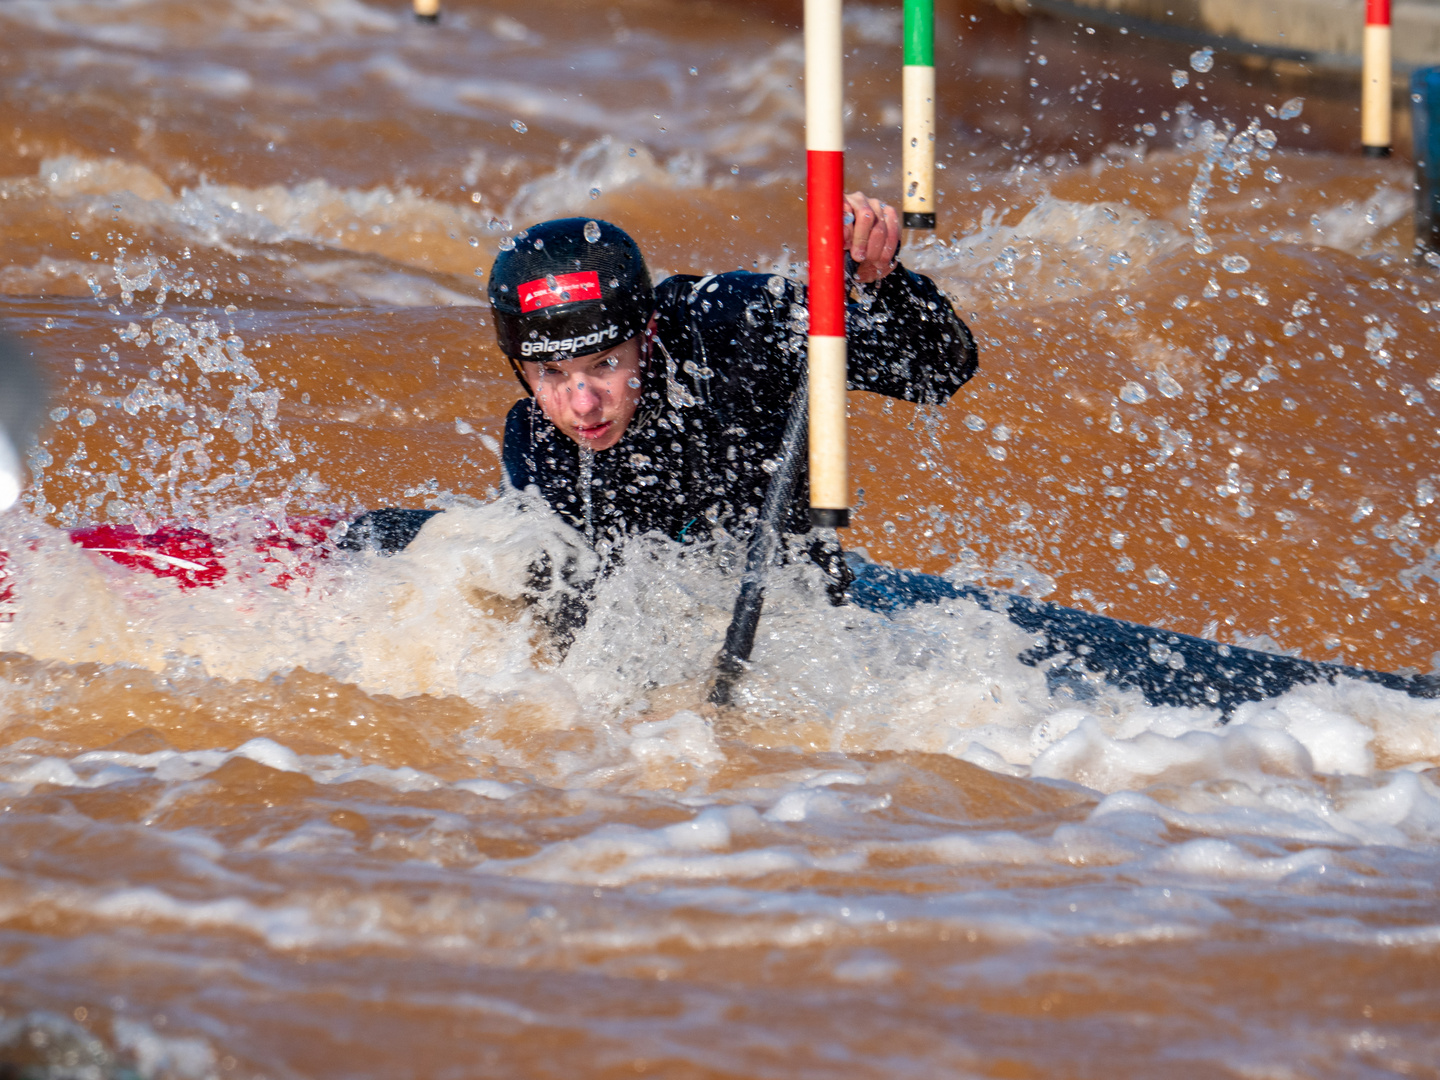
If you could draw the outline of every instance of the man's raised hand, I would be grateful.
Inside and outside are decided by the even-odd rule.
[[[845,214],[844,239],[850,254],[857,265],[856,276],[861,283],[871,283],[884,277],[893,269],[900,240],[900,228],[898,214],[894,207],[857,191],[846,196],[847,213]]]

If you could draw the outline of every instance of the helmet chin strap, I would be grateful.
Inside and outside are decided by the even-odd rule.
[[[526,379],[520,366],[516,359],[507,355],[507,359],[517,379],[528,397],[534,397],[534,392],[530,385]]]

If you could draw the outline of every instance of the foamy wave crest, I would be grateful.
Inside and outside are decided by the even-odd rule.
[[[17,0],[4,6],[5,19],[72,38],[152,53],[193,37],[211,43],[214,36],[234,32],[266,31],[273,37],[307,38],[342,33],[388,33],[403,27],[402,15],[358,0],[252,0],[196,5],[177,0]]]
[[[936,273],[967,309],[982,310],[1006,302],[1051,303],[1078,298],[1095,292],[1128,287],[1143,279],[1157,259],[1184,248],[1185,238],[1173,224],[1148,218],[1133,208],[1116,203],[1078,203],[1043,196],[1017,225],[987,224],[976,234],[947,243],[939,242],[924,247],[910,260],[916,269]]]
[[[608,135],[587,146],[571,161],[521,187],[509,204],[505,215],[512,221],[523,224],[582,212],[592,203],[591,192],[615,191],[642,185],[661,190],[693,189],[705,184],[705,165],[698,156],[681,153],[662,166],[645,147],[628,147]]]
[[[1413,201],[1410,195],[1395,188],[1379,186],[1371,196],[1362,202],[1350,200],[1315,213],[1306,231],[1298,234],[1295,239],[1358,254],[1368,254],[1377,249],[1377,243],[1385,232],[1412,213]]]
[[[776,824],[848,820],[883,810],[885,755],[923,752],[1050,784],[1097,802],[1084,827],[1042,843],[957,838],[929,854],[950,861],[985,861],[1003,848],[1009,861],[1133,863],[1148,872],[1273,880],[1318,872],[1326,858],[1199,845],[1179,851],[1163,836],[1172,828],[1231,844],[1237,836],[1317,847],[1428,844],[1440,839],[1440,705],[1367,684],[1314,685],[1240,708],[1228,726],[1211,710],[1146,706],[1135,693],[1101,689],[1087,701],[1049,692],[1044,672],[1017,659],[1035,638],[962,598],[885,615],[829,605],[820,571],[804,564],[775,569],[767,590],[765,624],[734,715],[707,717],[702,695],[736,595],[733,549],[693,550],[656,538],[636,542],[597,591],[588,621],[561,663],[535,651],[538,627],[524,602],[538,552],[593,572],[577,537],[536,504],[514,493],[488,505],[452,505],[400,556],[335,552],[265,566],[258,556],[237,557],[219,588],[184,590],[70,545],[61,534],[4,523],[18,602],[14,622],[0,625],[0,648],[51,662],[134,665],[175,677],[262,681],[303,668],[375,695],[462,697],[487,717],[469,736],[473,753],[571,787],[686,790],[703,804],[736,745],[785,746],[849,755],[843,768],[795,773],[746,791],[746,815],[698,818],[692,827],[593,838],[493,869],[538,880],[612,884],[647,878],[734,879],[773,873],[847,872],[846,867],[770,849],[751,855],[737,835]],[[296,754],[286,742],[304,736],[303,718],[229,751],[91,752],[72,759],[12,754],[2,779],[19,791],[41,784],[88,787],[119,781],[138,768],[174,780],[210,772],[236,756],[328,784],[364,780],[405,792],[453,785],[489,799],[508,799],[515,789],[489,775],[446,778],[398,762],[377,771],[361,760]],[[585,748],[556,757],[531,748],[536,732],[586,731]],[[504,733],[522,716],[523,739]]]
[[[289,247],[282,282],[301,297],[332,302],[463,305],[479,303],[478,297],[432,279],[432,275],[471,274],[477,257],[471,249],[493,230],[493,217],[476,205],[444,203],[410,190],[338,188],[322,180],[254,188],[205,182],[174,193],[159,175],[137,164],[67,155],[43,160],[35,183],[10,181],[8,187],[16,196],[58,202],[81,224],[119,219],[127,225],[239,255],[266,248]],[[93,292],[109,287],[109,281],[81,262],[47,259],[30,268],[6,267],[0,285],[10,291],[48,291],[51,285],[68,285],[79,275]],[[307,258],[294,259],[295,244],[313,249]]]

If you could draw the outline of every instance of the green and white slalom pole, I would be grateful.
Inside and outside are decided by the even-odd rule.
[[[808,342],[810,519],[813,526],[842,527],[849,525],[849,494],[847,429],[844,246],[842,215],[844,211],[843,61],[841,0],[806,0],[804,17],[809,284],[808,288],[809,332]]]
[[[904,64],[902,77],[903,135],[902,161],[904,174],[903,228],[934,230],[936,224],[936,206],[934,176],[935,134],[934,0],[904,0]]]

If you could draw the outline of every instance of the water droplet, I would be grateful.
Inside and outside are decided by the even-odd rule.
[[[514,239],[510,237],[503,237],[499,244],[499,250],[504,252],[513,251],[516,245]]]
[[[1008,455],[1006,447],[993,444],[987,447],[987,452],[994,460],[1005,460]]]
[[[638,377],[633,376],[627,380],[627,385],[633,389],[638,389],[642,386],[641,381]]]
[[[1183,393],[1183,388],[1180,383],[1163,371],[1156,373],[1155,380],[1157,388],[1162,395],[1168,398],[1177,398]]]
[[[1124,384],[1119,396],[1125,402],[1136,405],[1144,403],[1148,399],[1148,394],[1144,387],[1138,383],[1132,381]]]
[[[785,281],[780,275],[771,275],[768,279],[766,285],[768,292],[777,299],[783,297],[785,290]]]
[[[1295,97],[1286,101],[1280,108],[1278,114],[1279,118],[1285,120],[1296,118],[1301,115],[1304,105],[1304,97]]]
[[[698,68],[693,66],[689,68],[689,74],[693,76],[698,76]]]
[[[1169,575],[1158,566],[1153,565],[1146,570],[1145,575],[1146,580],[1152,584],[1161,585],[1168,583],[1170,579]]]
[[[601,234],[601,230],[599,224],[592,220],[587,222],[584,227],[583,234],[586,240],[591,243],[599,241]]]
[[[1224,257],[1221,261],[1221,265],[1226,271],[1237,274],[1245,273],[1249,269],[1251,264],[1246,257],[1239,255],[1231,255]]]
[[[95,424],[97,417],[93,410],[85,409],[80,412],[77,417],[78,424],[83,427],[88,427]]]
[[[1006,426],[1002,424],[995,427],[992,432],[992,436],[998,441],[1008,441],[1011,435],[1010,429]]]
[[[479,243],[478,237],[469,237],[468,240],[468,244],[473,248],[478,248]]]
[[[1189,74],[1182,70],[1172,70],[1172,82],[1175,87],[1180,88],[1185,87],[1189,82]]]
[[[511,128],[522,135],[528,131],[528,126],[518,119],[511,120]]]
[[[632,158],[637,157],[637,151],[634,147],[628,149],[628,156]]]
[[[543,238],[536,238],[533,243],[533,245],[536,250],[540,250],[544,247],[544,243]]]
[[[1264,178],[1271,183],[1278,183],[1284,178],[1278,168],[1272,166],[1267,168],[1264,174]]]
[[[1206,73],[1213,69],[1214,62],[1214,53],[1212,48],[1203,48],[1194,52],[1190,56],[1190,65],[1193,70],[1200,73]]]
[[[474,272],[474,275],[478,278],[483,278],[484,274],[484,267],[477,267]]]
[[[589,190],[589,195],[592,200],[600,198],[601,190],[599,187],[594,187]]]
[[[69,415],[70,410],[65,407],[58,407],[51,410],[49,414],[52,421],[59,422],[65,420]]]
[[[1144,123],[1141,128],[1141,132],[1148,137],[1154,137],[1157,133],[1157,127],[1152,123]]]
[[[985,420],[974,414],[969,414],[965,417],[964,422],[967,428],[973,431],[983,431],[987,425]]]

